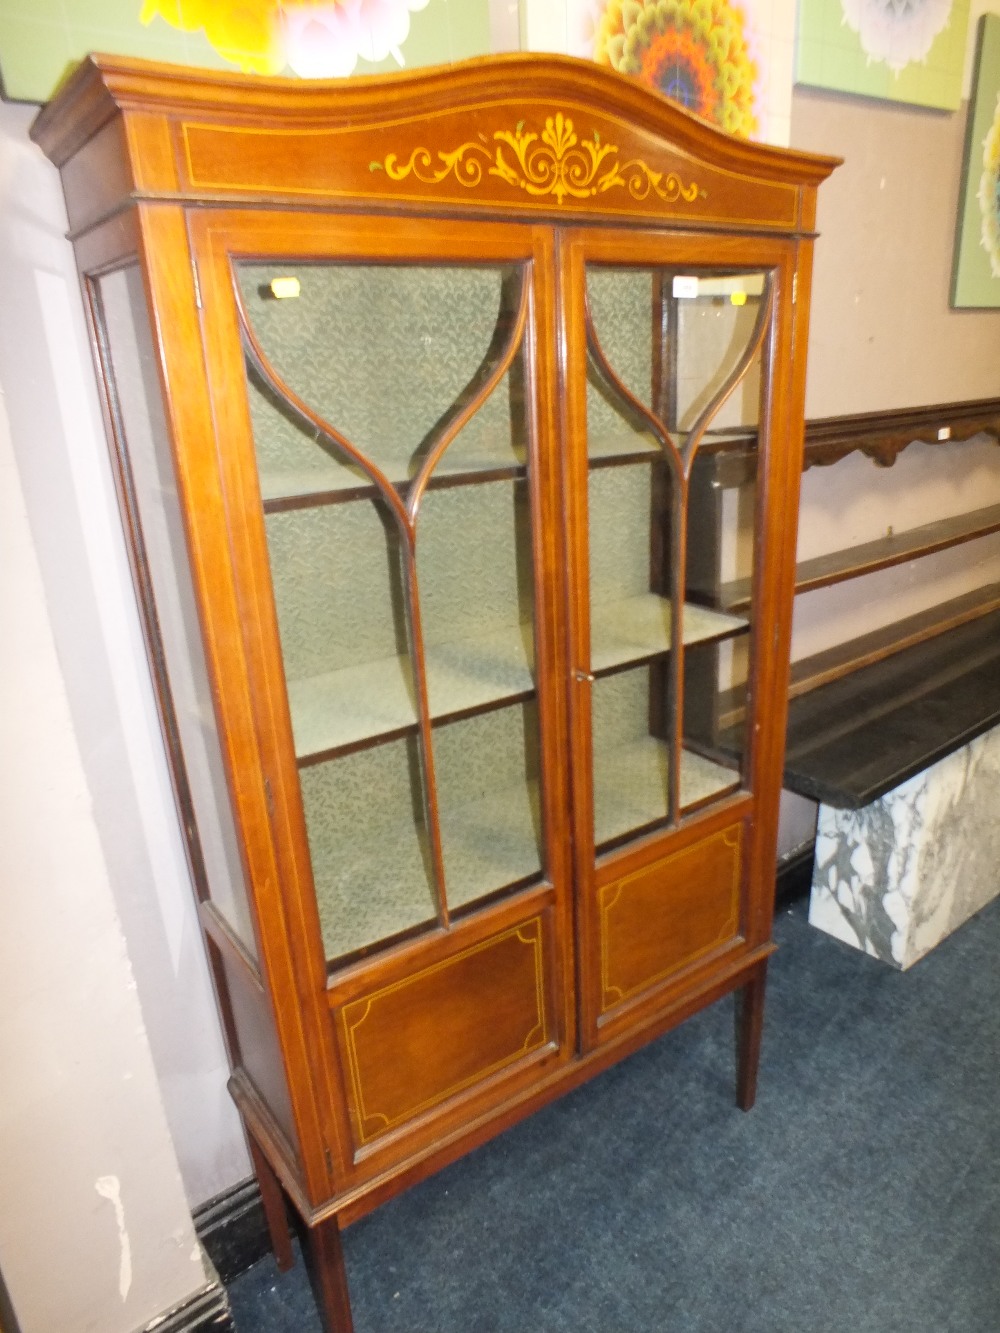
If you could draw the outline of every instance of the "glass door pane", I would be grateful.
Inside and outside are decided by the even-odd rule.
[[[328,959],[352,955],[427,926],[447,925],[453,913],[543,874],[534,639],[534,581],[530,503],[531,408],[525,389],[530,300],[529,271],[521,266],[255,262],[238,265],[248,390],[280,635],[317,897]]]
[[[587,269],[587,416],[592,730],[595,844],[603,848],[658,825],[677,822],[686,812],[731,791],[741,783],[743,752],[721,744],[725,721],[745,707],[749,636],[752,620],[752,489],[721,503],[718,470],[734,452],[754,456],[759,408],[761,350],[769,318],[770,285],[762,273],[683,273],[667,268],[629,268],[592,264]]]

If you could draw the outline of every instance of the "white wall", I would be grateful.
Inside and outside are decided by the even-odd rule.
[[[0,623],[3,627],[0,714],[0,1071],[0,1265],[23,1333],[128,1333],[207,1285],[165,1116],[82,760],[56,651],[2,395],[0,395]],[[42,432],[27,443],[43,452]]]
[[[34,109],[0,104],[0,378],[9,419],[11,468],[16,467],[26,506],[25,558],[6,568],[12,596],[47,613],[63,683],[64,707],[50,719],[54,762],[65,748],[74,752],[86,789],[87,816],[103,869],[95,885],[85,880],[77,889],[81,915],[86,917],[92,893],[109,892],[131,965],[127,980],[141,1011],[169,1130],[177,1149],[188,1203],[194,1206],[251,1173],[241,1129],[225,1088],[227,1070],[163,750],[114,494],[57,172],[26,137]],[[44,794],[24,781],[25,797],[37,813],[24,837],[61,843],[65,792]],[[79,990],[72,966],[46,967],[49,988],[58,1002],[71,1009]],[[37,564],[30,592],[18,583],[29,556]],[[10,653],[3,651],[3,698],[17,695],[8,678]],[[105,1000],[111,1003],[120,982],[110,972]],[[43,900],[45,870],[31,897]],[[19,664],[31,679],[33,664],[29,655]],[[0,994],[7,1005],[6,979],[0,975]]]
[[[805,415],[812,418],[1000,396],[1000,311],[951,311],[949,294],[967,109],[950,114],[801,89],[793,97],[792,146],[844,157],[846,161],[820,189]],[[984,440],[940,446],[911,445],[888,470],[859,455],[803,474],[798,557],[805,559],[1000,500],[1000,448]],[[1000,539],[993,537],[798,598],[792,646],[793,658],[805,657],[1000,577]],[[785,852],[808,834],[816,812],[813,803],[785,795],[779,846]]]

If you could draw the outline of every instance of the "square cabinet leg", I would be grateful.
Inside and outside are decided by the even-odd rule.
[[[334,1217],[304,1230],[306,1264],[315,1299],[321,1318],[324,1333],[353,1333],[353,1323],[338,1220]]]
[[[278,1268],[282,1272],[288,1271],[294,1264],[294,1255],[284,1196],[278,1179],[269,1162],[252,1137],[247,1135],[251,1156],[261,1193],[261,1198],[270,1240]]]
[[[742,1110],[748,1111],[753,1107],[756,1097],[758,1071],[761,1043],[767,966],[765,961],[756,971],[751,979],[736,995],[737,1103]]]

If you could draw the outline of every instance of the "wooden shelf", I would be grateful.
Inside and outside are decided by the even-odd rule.
[[[652,462],[664,457],[660,444],[652,434],[635,431],[624,432],[620,435],[605,435],[588,438],[588,461],[590,468]]]
[[[668,653],[671,647],[672,609],[669,599],[650,593],[614,602],[594,605],[591,609],[591,671],[599,675]],[[722,640],[745,631],[749,622],[744,618],[715,611],[687,602],[683,610],[683,640],[685,644]]]
[[[941,520],[799,563],[796,569],[796,595],[875,572],[956,546],[1000,531],[1000,504]],[[750,604],[749,580],[741,579],[722,585],[720,589],[720,604],[728,611],[746,610]]]
[[[884,467],[892,466],[901,452],[914,443],[936,446],[966,441],[983,434],[1000,444],[1000,399],[989,399],[817,419],[805,422],[803,472],[814,466],[829,466],[857,451]],[[723,489],[748,483],[756,474],[756,431],[738,428],[709,433],[699,448],[696,464],[709,472],[713,484]]]
[[[415,730],[419,719],[411,663],[402,656],[358,664],[288,684],[296,755],[300,762],[318,762],[380,740],[386,740]],[[429,705],[434,720],[453,718],[529,697],[534,693],[532,627],[526,624],[474,638],[426,646]]]
[[[666,742],[647,736],[595,757],[594,786],[594,824],[595,842],[598,847],[666,819],[668,814],[667,793],[669,751]],[[682,754],[680,803],[681,809],[690,808],[739,786],[741,780],[738,772],[686,749]]]
[[[697,457],[706,460],[705,465],[710,467],[719,485],[726,487],[752,480],[756,471],[757,433],[752,428],[734,427],[707,431],[698,446]],[[664,457],[662,448],[653,435],[633,431],[617,436],[602,436],[588,441],[588,460],[591,467],[599,467],[653,461]],[[672,434],[679,448],[686,440],[689,432],[676,430]]]
[[[1000,611],[1000,583],[993,583],[861,636],[792,663],[790,676],[789,699],[794,700],[863,669],[888,660],[904,650],[913,649],[938,637],[946,638],[953,631]],[[746,681],[720,694],[719,709],[720,725],[729,738],[724,745],[725,753],[732,753],[731,737],[742,720],[747,696]]]
[[[794,698],[857,670],[888,658],[905,649],[914,647],[1000,609],[1000,583],[993,583],[817,654],[792,663],[789,697]]]
[[[455,806],[444,801],[439,808],[447,897],[450,910],[457,910],[479,899],[514,885],[522,885],[541,876],[541,819],[538,783],[532,780],[487,793]]]
[[[796,592],[800,593],[870,573],[930,554],[1000,531],[1000,504],[940,520],[854,547],[802,562],[796,570]]]
[[[296,755],[300,762],[318,762],[378,741],[391,739],[415,730],[418,722],[416,692],[409,658],[400,656],[363,663],[288,683]],[[452,719],[528,698],[534,693],[532,627],[528,623],[473,638],[426,646],[430,712],[434,720]],[[592,608],[592,671],[601,674],[658,657],[670,651],[671,608],[668,600],[649,593]],[[748,621],[688,604],[684,611],[684,643],[721,640],[746,630]]]

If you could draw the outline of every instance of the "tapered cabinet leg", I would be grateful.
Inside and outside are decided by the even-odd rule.
[[[761,1044],[767,964],[763,963],[757,970],[750,981],[736,994],[737,1105],[744,1111],[749,1111],[753,1106],[756,1098],[758,1070]]]
[[[353,1323],[338,1220],[334,1217],[305,1230],[305,1249],[307,1268],[314,1295],[325,1333],[353,1333]]]
[[[251,1156],[258,1181],[270,1240],[279,1271],[285,1272],[294,1265],[294,1255],[285,1202],[279,1181],[270,1164],[252,1137],[248,1135]]]

